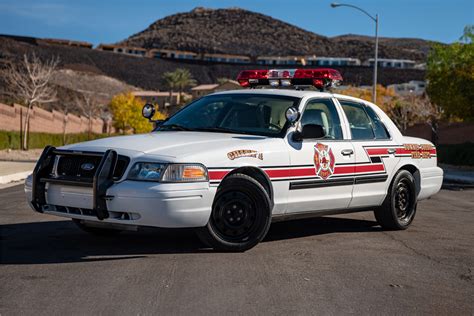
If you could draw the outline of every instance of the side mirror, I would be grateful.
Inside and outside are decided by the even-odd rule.
[[[286,111],[285,113],[286,119],[291,123],[289,124],[293,125],[297,122],[300,117],[300,112],[294,107],[289,107]]]
[[[155,109],[154,105],[150,104],[145,104],[143,108],[142,109],[142,116],[147,119],[150,120],[151,120],[155,113]]]
[[[304,139],[317,139],[322,138],[325,136],[325,132],[322,126],[321,125],[313,124],[307,124],[303,126],[302,131],[295,131],[293,134],[293,141],[301,142]]]

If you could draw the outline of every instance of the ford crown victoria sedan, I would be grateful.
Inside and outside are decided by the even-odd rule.
[[[195,228],[199,237],[214,249],[225,251],[242,251],[253,247],[265,237],[272,222],[292,218],[364,211],[373,211],[377,222],[385,229],[405,230],[414,220],[418,202],[440,191],[443,173],[437,165],[436,148],[427,140],[403,136],[386,114],[374,104],[357,98],[326,92],[296,89],[256,89],[261,84],[277,87],[309,84],[321,89],[340,79],[340,75],[331,70],[315,70],[301,74],[294,70],[277,71],[244,71],[238,78],[242,86],[255,88],[215,93],[196,100],[163,122],[157,122],[155,130],[148,134],[113,137],[55,148],[46,147],[25,187],[28,203],[38,212],[71,218],[81,229],[98,234],[110,234],[143,226],[174,228]],[[146,105],[143,112],[146,117],[153,116],[154,106]]]

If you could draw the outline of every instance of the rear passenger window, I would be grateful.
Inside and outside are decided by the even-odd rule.
[[[372,122],[373,130],[374,128],[375,138],[378,139],[387,139],[391,138],[386,128],[377,115],[373,109],[369,106],[365,106],[366,111],[370,118]]]
[[[340,103],[345,113],[349,123],[353,140],[375,139],[375,135],[371,120],[368,115],[365,109],[365,106],[361,104],[348,101],[340,100]]]

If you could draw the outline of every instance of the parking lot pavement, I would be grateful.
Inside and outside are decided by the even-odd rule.
[[[68,313],[73,314],[268,314],[437,314],[472,315],[474,311],[474,191],[442,191],[432,199],[419,203],[417,218],[407,231],[382,231],[374,221],[372,213],[361,213],[279,223],[273,225],[265,241],[246,253],[216,253],[204,248],[191,231],[153,230],[125,233],[114,238],[92,237],[74,227],[71,221],[35,213],[26,206],[21,186],[0,190],[1,257],[0,276],[0,315],[28,314],[43,315]]]

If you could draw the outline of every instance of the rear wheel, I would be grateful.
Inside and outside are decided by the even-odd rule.
[[[82,221],[78,219],[73,219],[73,222],[82,230],[88,233],[99,236],[114,236],[122,232],[122,230],[116,229],[105,228],[88,226]]]
[[[375,216],[378,223],[385,229],[398,230],[402,230],[408,228],[415,216],[417,207],[416,198],[416,189],[414,177],[411,173],[405,170],[400,170],[395,176],[391,184],[386,198],[382,206],[375,210]]]
[[[264,238],[268,231],[271,221],[271,203],[268,194],[262,185],[253,178],[243,174],[233,174],[226,178],[218,190],[214,200],[212,212],[208,224],[204,227],[197,230],[198,237],[208,245],[217,250],[226,251],[244,251],[253,247]]]

